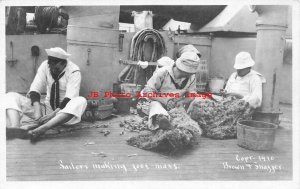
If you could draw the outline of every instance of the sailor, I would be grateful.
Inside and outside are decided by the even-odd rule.
[[[251,68],[255,65],[255,63],[251,57],[250,53],[246,52],[241,52],[236,55],[234,69],[236,69],[236,72],[232,73],[230,77],[229,78],[224,91],[222,92],[225,94],[231,94],[239,96],[244,100],[249,103],[250,107],[254,109],[261,106],[262,100],[262,83],[266,83],[266,79],[261,74]]]
[[[82,114],[83,114],[87,105],[87,100],[83,97],[79,96],[79,92],[81,80],[81,75],[79,67],[67,58],[71,55],[59,47],[45,49],[48,56],[48,60],[46,60],[41,64],[26,96],[26,97],[14,92],[10,92],[6,94],[6,103],[7,137],[10,138],[18,137],[23,138],[30,137],[32,141],[35,141],[48,130],[60,125],[72,125],[80,122]],[[23,115],[25,115],[34,120],[37,124],[37,128],[23,128],[20,121]],[[41,94],[46,87],[46,99],[41,103]]]
[[[195,74],[200,63],[200,59],[195,52],[185,52],[176,60],[175,64],[169,66],[165,66],[157,70],[154,74],[148,81],[145,87],[142,92],[152,92],[173,93],[179,94],[179,96],[173,97],[166,97],[162,98],[158,97],[149,97],[150,102],[149,109],[149,128],[153,130],[160,128],[163,129],[169,129],[171,126],[169,121],[170,117],[167,111],[177,106],[178,104],[183,103],[188,105],[194,98],[185,98],[186,92],[196,92],[196,81]]]

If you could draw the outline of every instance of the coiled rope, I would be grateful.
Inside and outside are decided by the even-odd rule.
[[[130,54],[130,59],[133,61],[142,61],[155,62],[164,55],[165,55],[166,51],[165,43],[163,38],[159,32],[157,30],[153,29],[143,29],[135,34],[132,39],[131,43]],[[149,66],[145,69],[143,69],[138,65],[129,65],[121,72],[123,75],[123,77],[118,77],[124,79],[121,82],[133,83],[141,85],[145,85],[147,81],[152,75],[155,69],[155,66]],[[153,47],[150,60],[146,60],[145,54],[146,56],[145,48],[146,44],[148,41],[152,41]]]
[[[52,7],[54,6],[49,7],[38,6],[35,10],[35,23],[37,26],[39,32],[41,33],[45,33],[48,28],[49,30],[57,25],[57,23],[59,15],[59,11],[58,7]]]

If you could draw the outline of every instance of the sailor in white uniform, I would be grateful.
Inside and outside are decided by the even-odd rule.
[[[14,92],[10,92],[6,94],[6,106],[7,136],[24,138],[29,136],[34,141],[44,134],[47,130],[60,125],[72,125],[80,122],[82,114],[83,114],[87,105],[87,100],[83,97],[79,96],[79,92],[81,80],[81,75],[79,67],[69,60],[68,61],[69,54],[59,47],[46,49],[48,56],[48,60],[45,60],[40,66],[35,77],[28,93],[26,97]],[[36,121],[38,127],[32,130],[22,129],[20,121],[23,115],[26,115]],[[44,102],[40,102],[42,92],[46,90],[47,95]]]
[[[262,84],[267,82],[263,75],[252,69],[252,68],[255,64],[254,60],[251,57],[250,53],[246,52],[241,52],[236,55],[236,57],[234,67],[236,70],[229,78],[225,88],[225,93],[231,94],[235,94],[240,95],[240,97],[244,100],[249,103],[250,107],[254,109],[260,107],[262,102]]]

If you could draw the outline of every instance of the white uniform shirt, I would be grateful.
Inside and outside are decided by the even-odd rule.
[[[145,87],[142,92],[160,92],[164,93],[168,92],[173,93],[179,93],[181,98],[187,91],[191,92],[195,92],[196,90],[196,81],[195,74],[194,74],[189,77],[187,82],[183,89],[177,89],[173,83],[171,79],[171,76],[176,84],[181,85],[185,79],[186,78],[176,79],[175,78],[173,71],[173,65],[169,66],[165,66],[161,68],[158,69],[148,81]],[[163,101],[167,102],[169,98],[162,98]]]
[[[66,97],[70,99],[79,96],[79,92],[81,80],[81,75],[79,67],[69,60],[68,60],[67,64],[65,68],[62,72],[66,72],[65,73],[59,80],[59,87],[60,103]],[[46,86],[46,91],[47,93],[45,101],[50,102],[51,87],[54,81],[54,79],[52,78],[48,64],[48,60],[44,60],[38,69],[37,73],[30,87],[29,93],[31,91],[35,91],[39,93],[40,94],[44,91]]]
[[[251,107],[256,108],[260,106],[261,106],[262,98],[262,83],[266,81],[265,80],[263,76],[257,72],[253,70],[251,70],[248,74],[242,77],[239,77],[235,71],[229,78],[226,86],[225,89],[228,93],[236,93],[242,95],[244,100],[248,102],[249,103]]]

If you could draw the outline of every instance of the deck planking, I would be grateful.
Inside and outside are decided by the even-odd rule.
[[[111,123],[108,129],[112,132],[107,137],[98,132],[102,128],[86,128],[56,135],[51,135],[36,144],[32,144],[27,140],[16,139],[7,141],[7,166],[6,177],[8,181],[35,181],[52,180],[56,181],[75,180],[166,180],[291,180],[293,175],[292,154],[292,139],[291,118],[289,113],[282,123],[285,127],[281,127],[277,130],[275,143],[273,151],[255,151],[247,150],[237,146],[237,139],[225,140],[214,140],[207,138],[201,138],[200,144],[191,149],[187,149],[179,153],[171,154],[161,154],[154,152],[143,150],[127,145],[125,140],[135,133],[128,132],[120,137],[121,129],[118,123],[126,117],[117,117],[110,120],[101,121],[93,124]],[[281,170],[276,170],[275,173],[264,170],[254,168],[257,164],[272,166],[273,165],[281,166]],[[237,161],[236,156],[240,158],[252,156],[257,159],[250,162],[252,168],[247,168],[245,162]],[[230,165],[241,167],[245,169],[227,169],[223,167],[225,162]],[[259,161],[258,156],[267,157],[273,157],[275,160],[267,161]],[[96,156],[92,153],[99,153],[103,152],[108,156],[104,157]],[[93,168],[93,163],[104,167],[102,168]],[[112,168],[105,167],[104,163],[116,166]],[[63,169],[60,163],[66,168],[67,164],[71,169]],[[88,142],[94,142],[94,145],[84,145]],[[78,169],[73,169],[71,163],[76,167],[76,164]],[[290,111],[291,107],[286,106],[286,109]],[[131,154],[136,154],[136,156],[128,157]]]

